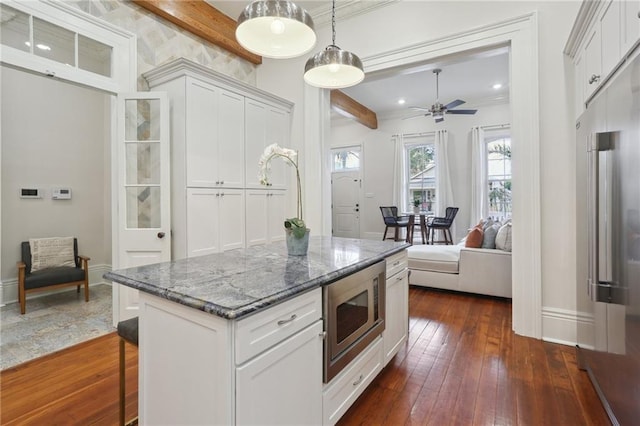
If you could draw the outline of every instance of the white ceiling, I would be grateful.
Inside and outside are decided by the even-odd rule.
[[[436,100],[436,79],[432,69],[441,68],[439,83],[440,103],[446,104],[456,99],[463,99],[466,103],[457,107],[459,109],[475,109],[488,104],[509,102],[509,68],[508,49],[504,47],[489,51],[469,53],[387,72],[367,75],[365,81],[356,86],[341,90],[380,116],[399,116],[408,117],[418,115],[415,111],[409,109],[410,106],[430,107]],[[326,0],[321,1],[299,0],[295,2],[306,9],[312,16],[316,25],[326,23],[331,11],[331,2]],[[211,5],[234,19],[238,17],[250,0],[206,0]],[[365,12],[375,2],[354,0],[339,0],[337,4],[338,14],[343,17],[346,13],[353,14]],[[495,83],[503,84],[501,89],[492,89]],[[398,104],[399,98],[405,98],[405,105]]]

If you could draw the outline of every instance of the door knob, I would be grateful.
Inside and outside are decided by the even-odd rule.
[[[165,232],[158,232],[157,236],[160,240],[161,239],[165,237]]]

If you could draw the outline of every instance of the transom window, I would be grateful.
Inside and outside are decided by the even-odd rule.
[[[356,171],[360,169],[360,147],[352,147],[346,148],[336,149],[332,150],[332,172]]]

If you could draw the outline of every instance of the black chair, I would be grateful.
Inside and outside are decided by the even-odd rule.
[[[21,261],[17,262],[18,272],[19,296],[21,314],[25,314],[26,308],[26,293],[48,290],[68,286],[76,286],[78,294],[80,291],[80,287],[84,285],[85,301],[89,302],[88,269],[88,262],[90,258],[78,254],[78,248],[77,239],[74,237],[74,252],[75,266],[61,266],[48,268],[32,272],[32,261],[30,245],[28,241],[21,243]]]
[[[446,210],[445,217],[430,217],[427,223],[427,239],[431,239],[430,244],[438,243],[453,244],[450,228],[458,212],[459,208],[455,207],[447,207]],[[434,235],[436,230],[441,230],[444,236],[444,240],[439,240],[434,242]]]
[[[120,426],[124,426],[130,424],[137,424],[136,420],[137,417],[130,421],[125,423],[125,366],[125,341],[137,347],[139,340],[139,334],[138,330],[139,326],[139,322],[138,317],[135,317],[119,322],[117,326],[117,331],[120,338],[119,345],[119,412],[119,422]]]
[[[380,208],[385,224],[385,229],[383,237],[383,241],[387,239],[387,232],[389,228],[394,228],[394,240],[399,242],[399,229],[404,228],[406,229],[406,241],[410,242],[412,235],[411,231],[413,227],[413,223],[408,216],[398,216],[398,209],[394,206],[381,206]]]

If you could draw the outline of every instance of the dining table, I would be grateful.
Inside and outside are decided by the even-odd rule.
[[[435,215],[433,212],[425,211],[420,211],[417,213],[412,211],[410,212],[404,212],[403,215],[409,217],[409,225],[407,233],[407,242],[413,243],[414,232],[414,228],[418,223],[416,220],[416,215],[419,219],[419,223],[421,236],[422,240],[422,244],[428,244],[428,218]]]

